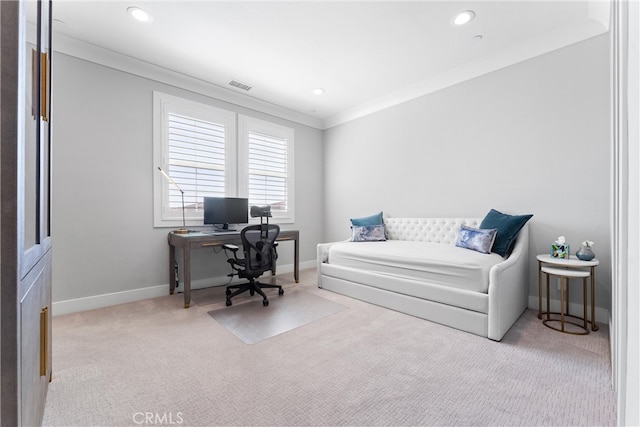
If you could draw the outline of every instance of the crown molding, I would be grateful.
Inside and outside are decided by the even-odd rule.
[[[207,82],[192,76],[177,72],[107,49],[61,34],[55,34],[53,47],[56,52],[152,80],[180,88],[236,105],[314,128],[322,130],[324,125],[321,119],[302,114],[274,104]]]
[[[324,119],[312,117],[202,80],[195,77],[168,69],[61,34],[55,34],[54,50],[58,52],[84,60],[194,92],[242,107],[257,111],[317,129],[324,130],[346,123],[483,75],[608,32],[610,27],[611,4],[610,0],[594,0],[589,3],[587,16],[569,26],[559,28],[505,49],[495,54],[484,57],[424,80],[399,91],[380,97]]]

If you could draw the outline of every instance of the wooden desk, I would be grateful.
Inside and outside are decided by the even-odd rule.
[[[232,233],[213,234],[200,232],[194,232],[186,234],[177,234],[170,232],[168,236],[168,243],[170,247],[169,258],[169,264],[170,294],[174,293],[176,286],[176,279],[174,269],[176,259],[175,254],[176,247],[183,249],[183,274],[184,296],[185,308],[189,308],[191,299],[191,249],[209,248],[217,246],[221,246],[227,243],[237,244],[241,244],[240,236],[240,232]],[[294,273],[295,283],[299,282],[299,230],[281,230],[276,241],[294,241]],[[275,274],[275,267],[272,273]]]

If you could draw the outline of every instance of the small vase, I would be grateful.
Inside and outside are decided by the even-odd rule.
[[[585,261],[589,261],[593,259],[595,255],[591,247],[583,246],[581,246],[576,253],[576,257],[581,260]]]

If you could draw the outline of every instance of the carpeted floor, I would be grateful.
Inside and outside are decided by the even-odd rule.
[[[224,306],[224,291],[208,291],[208,298],[194,296],[192,307],[185,311],[181,294],[53,318],[53,381],[50,385],[44,420],[44,426],[92,426],[178,425],[193,426],[235,425],[251,426],[276,425],[428,425],[579,426],[616,425],[615,395],[610,386],[609,344],[606,325],[587,336],[573,336],[553,331],[542,324],[533,311],[528,309],[500,343],[315,288],[315,269],[302,272],[300,285],[294,285],[288,274],[277,279],[285,285],[285,296],[302,289],[347,308],[252,345],[244,343],[207,313]],[[219,301],[210,295],[219,292]]]

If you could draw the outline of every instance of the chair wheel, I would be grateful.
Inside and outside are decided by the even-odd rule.
[[[254,290],[250,290],[250,295],[253,296],[255,295],[255,291]]]
[[[279,288],[278,294],[281,295],[285,294],[284,293],[284,290],[281,288]]]
[[[267,306],[269,305],[269,301],[266,299],[264,299],[263,302],[263,306]]]
[[[232,305],[232,301],[228,299],[226,301],[226,306],[230,306]]]

